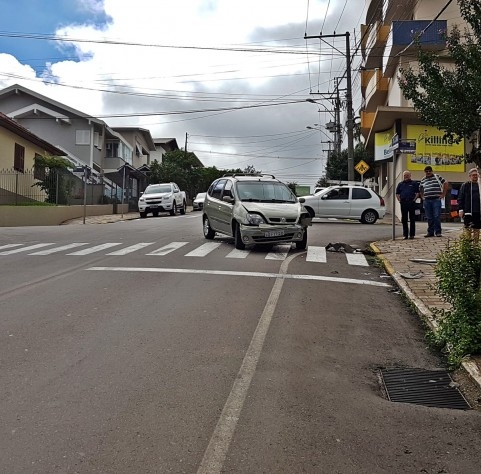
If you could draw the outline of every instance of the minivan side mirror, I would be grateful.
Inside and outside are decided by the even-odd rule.
[[[223,196],[223,201],[227,202],[232,204],[235,201],[233,197],[231,196]]]

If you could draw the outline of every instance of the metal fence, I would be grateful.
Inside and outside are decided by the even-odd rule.
[[[93,182],[88,181],[85,187],[82,178],[67,170],[37,170],[33,169],[21,172],[16,170],[0,170],[0,205],[35,205],[41,203],[49,203],[53,205],[75,205],[84,204],[84,197],[87,204],[108,204],[121,202],[125,190],[113,183]]]

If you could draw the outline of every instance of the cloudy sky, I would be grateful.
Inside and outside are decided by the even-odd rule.
[[[332,103],[324,98],[334,91],[337,78],[343,78],[340,83],[341,99],[345,94],[345,37],[305,40],[305,36],[341,34],[350,33],[353,70],[354,112],[357,116],[360,103],[359,53],[360,26],[365,20],[365,0],[135,0],[0,0],[0,89],[18,83],[81,111],[104,120],[109,126],[136,126],[149,129],[153,137],[175,137],[180,147],[193,151],[206,166],[229,168],[252,166],[286,181],[313,185],[322,174],[331,135],[323,126],[332,119]],[[317,103],[310,103],[305,99],[316,99]],[[344,149],[348,145],[344,134]]]

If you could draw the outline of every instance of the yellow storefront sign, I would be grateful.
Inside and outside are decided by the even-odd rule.
[[[457,143],[444,137],[445,132],[437,128],[421,125],[407,125],[407,139],[412,140],[416,140],[416,154],[407,154],[407,169],[413,171],[420,170],[424,170],[425,166],[431,165],[434,171],[455,172],[465,172],[464,157],[464,138]]]

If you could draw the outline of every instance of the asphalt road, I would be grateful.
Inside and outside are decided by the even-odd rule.
[[[152,218],[106,225],[3,228],[0,239],[0,410],[3,428],[0,432],[0,472],[11,473],[243,473],[413,473],[479,473],[479,439],[480,413],[390,402],[384,397],[379,378],[379,368],[397,366],[437,369],[442,363],[426,346],[419,318],[411,314],[373,259],[349,261],[345,254],[321,251],[329,243],[341,242],[365,249],[368,242],[390,237],[390,225],[316,221],[310,230],[308,252],[288,248],[258,249],[241,253],[235,252],[232,240],[224,238],[207,241],[202,237],[200,213]]]

